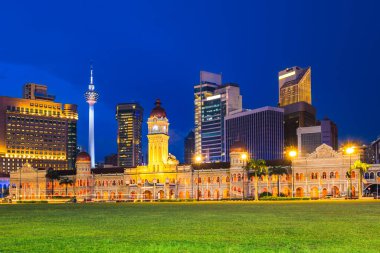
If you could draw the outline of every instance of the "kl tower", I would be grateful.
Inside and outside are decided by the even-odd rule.
[[[94,104],[97,102],[99,95],[95,90],[95,87],[93,81],[93,70],[91,65],[90,76],[90,83],[88,89],[89,90],[85,92],[85,97],[86,101],[89,105],[89,145],[88,147],[91,159],[91,168],[95,168],[95,150],[94,129]]]

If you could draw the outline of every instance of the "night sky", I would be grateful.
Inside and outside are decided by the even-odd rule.
[[[79,144],[87,148],[88,124],[88,108],[83,96],[89,81],[89,64],[93,62],[96,88],[100,94],[99,102],[95,106],[96,161],[103,160],[104,155],[116,152],[116,132],[115,107],[117,103],[135,101],[140,102],[145,109],[144,140],[146,149],[146,120],[156,98],[161,98],[170,122],[170,152],[183,160],[183,139],[194,124],[193,99],[193,85],[199,82],[199,71],[204,70],[223,73],[223,81],[240,83],[244,108],[255,108],[268,105],[276,106],[278,99],[278,71],[291,66],[312,67],[312,99],[319,118],[328,116],[338,124],[340,141],[358,139],[367,142],[374,140],[380,133],[378,108],[380,89],[379,73],[380,67],[380,1],[172,1],[91,1],[5,1],[0,4],[0,95],[21,97],[23,83],[34,82],[48,85],[50,93],[56,95],[59,102],[79,104],[79,118],[78,126]]]

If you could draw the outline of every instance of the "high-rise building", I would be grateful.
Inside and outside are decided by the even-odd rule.
[[[279,72],[279,106],[283,107],[292,104],[299,102],[305,102],[312,105],[311,88],[311,66],[304,69],[296,66],[294,67],[288,68],[284,70]]]
[[[208,72],[204,71],[200,71],[200,83],[194,86],[194,103],[195,109],[194,107],[195,116],[194,121],[195,119],[195,154],[202,154],[201,138],[202,120],[202,109],[203,101],[209,97],[213,96],[215,90],[222,85],[222,75]]]
[[[191,130],[185,138],[184,143],[184,160],[185,164],[192,164],[193,162],[194,157],[195,153],[195,135],[193,130]]]
[[[202,156],[206,159],[204,160],[210,162],[221,161],[225,161],[226,157],[224,150],[224,117],[233,112],[242,111],[242,99],[239,86],[236,84],[229,83],[221,86],[216,89],[213,96],[208,97],[203,101],[201,113],[202,114],[201,129],[201,146]]]
[[[31,100],[39,99],[43,100],[54,101],[56,96],[48,94],[47,90],[47,86],[45,85],[38,84],[34,83],[27,83],[24,85],[23,92],[23,98],[26,99],[33,99]]]
[[[294,67],[288,68],[279,72],[279,106],[284,108],[284,130],[285,146],[288,147],[292,146],[296,148],[298,144],[297,135],[297,128],[302,127],[316,126],[316,109],[311,105],[312,101],[311,88],[311,67],[301,68],[296,66]]]
[[[292,104],[283,107],[284,111],[284,131],[285,147],[292,147],[296,148],[298,144],[297,129],[300,127],[307,127],[316,125],[316,109],[311,105],[305,102],[300,102]]]
[[[130,167],[134,167],[143,164],[142,157],[142,132],[143,112],[143,108],[137,103],[123,103],[117,105],[116,112],[116,119],[118,123],[118,134],[117,138],[118,150],[118,166]]]
[[[29,163],[36,168],[52,168],[57,170],[74,169],[76,153],[77,137],[77,121],[78,119],[77,106],[72,104],[62,104],[54,101],[54,96],[48,95],[46,85],[26,84],[23,90],[24,98],[15,98],[0,96],[0,172],[7,173],[18,169],[25,163]]]
[[[97,102],[99,95],[97,91],[95,91],[95,86],[93,82],[93,70],[91,66],[90,75],[90,83],[88,89],[89,90],[85,92],[85,97],[86,101],[89,105],[89,147],[88,147],[91,158],[91,167],[95,169],[95,149],[94,128],[94,104]]]
[[[324,143],[328,145],[334,149],[334,150],[338,150],[338,132],[336,124],[328,118],[326,118],[318,122],[316,126],[305,127],[301,127],[297,129],[298,143],[298,150],[300,154],[305,155],[315,151],[315,149]]]
[[[284,126],[283,122],[284,118],[284,110],[281,108],[270,107],[265,107],[252,110],[247,110],[229,115],[225,117],[225,151],[228,155],[231,151],[231,147],[238,141],[244,144],[249,154],[250,158],[270,160],[277,160],[283,158],[284,146]]]
[[[242,97],[240,94],[240,87],[236,84],[230,83],[222,85],[222,78],[221,74],[217,74],[201,71],[200,80],[200,84],[194,86],[195,106],[195,154],[201,154],[206,162],[225,161],[224,144],[224,117],[232,112],[238,111],[242,111]]]
[[[368,160],[372,163],[380,164],[380,137],[379,137],[369,145],[368,149],[369,151],[369,155],[367,156],[371,157],[366,160]]]

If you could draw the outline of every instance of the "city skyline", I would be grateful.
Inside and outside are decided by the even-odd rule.
[[[83,100],[83,94],[87,85],[89,62],[93,60],[96,71],[96,85],[103,98],[97,105],[97,114],[95,118],[96,136],[96,157],[100,160],[107,154],[116,152],[117,125],[114,119],[116,103],[139,101],[144,108],[151,108],[154,100],[160,97],[171,118],[171,152],[181,160],[183,155],[183,141],[189,130],[194,127],[193,86],[199,82],[199,71],[204,70],[223,74],[223,79],[238,83],[244,98],[243,107],[253,109],[263,106],[276,106],[278,99],[278,71],[291,66],[311,66],[313,70],[312,80],[313,104],[317,109],[317,118],[322,118],[326,115],[338,124],[340,139],[356,138],[368,142],[375,140],[378,134],[378,121],[374,116],[376,111],[373,105],[379,90],[375,76],[377,67],[375,62],[380,52],[376,45],[380,35],[370,32],[379,30],[375,8],[367,9],[365,17],[361,6],[352,2],[345,2],[345,6],[338,3],[324,3],[305,3],[314,9],[309,14],[297,12],[297,5],[293,11],[294,16],[285,14],[290,7],[281,4],[271,12],[266,4],[245,4],[247,8],[239,13],[233,7],[230,14],[240,21],[227,23],[214,12],[206,19],[217,28],[207,35],[212,27],[204,28],[199,20],[191,30],[183,19],[170,12],[165,11],[165,5],[147,4],[128,6],[130,10],[145,10],[144,18],[148,19],[136,28],[131,24],[138,17],[122,17],[122,23],[131,25],[125,28],[129,35],[121,37],[123,43],[142,31],[151,33],[151,37],[140,38],[135,36],[135,40],[122,48],[120,44],[112,44],[120,34],[116,31],[120,24],[110,31],[111,44],[102,45],[106,40],[100,39],[101,25],[117,24],[114,18],[104,24],[96,20],[82,24],[75,29],[71,20],[68,25],[61,24],[54,11],[36,17],[30,24],[23,26],[26,20],[19,15],[13,26],[8,27],[3,31],[4,37],[11,36],[17,40],[22,41],[12,30],[19,30],[21,34],[32,35],[26,31],[30,28],[42,39],[38,43],[31,41],[24,45],[18,42],[12,45],[5,40],[0,43],[1,56],[0,63],[0,82],[3,88],[1,96],[20,97],[22,85],[27,82],[46,84],[59,101],[79,105],[78,143],[86,147],[88,126],[87,106]],[[299,39],[291,29],[275,30],[283,36],[279,47],[276,38],[280,36],[258,29],[254,15],[274,20],[266,24],[267,28],[280,27],[280,20],[285,16],[306,35]],[[38,31],[32,29],[47,18],[56,28],[54,35],[50,40],[44,34],[45,30]],[[168,16],[157,24],[158,31],[154,32],[153,18],[149,18],[150,8],[143,9],[147,7],[159,7],[161,17]],[[202,44],[196,43],[188,49],[178,46],[185,39],[192,42],[197,30],[205,36]],[[182,33],[170,22],[173,17],[178,18],[179,23],[190,29],[184,38]],[[191,14],[185,8],[197,9],[200,16],[204,11],[195,3],[191,6],[181,6],[181,13],[187,17]],[[74,13],[74,19],[80,15],[91,15],[84,12],[86,8],[92,8],[90,4],[81,4]],[[67,45],[59,43],[60,31],[72,28],[73,34],[65,34]],[[226,14],[229,7],[226,2],[216,6],[208,3],[206,7],[214,7]],[[100,28],[99,32],[94,29],[77,37],[77,43],[70,40],[93,25]],[[87,36],[90,32],[100,40],[89,43]],[[211,44],[220,33],[226,41],[218,41],[218,45]],[[352,123],[359,114],[365,125]],[[237,27],[242,18],[248,19],[241,29]],[[146,129],[143,135],[144,150],[146,150]],[[23,12],[30,11],[28,6],[16,11]],[[3,8],[16,10],[10,3]],[[365,59],[369,62],[363,66],[359,63]],[[370,27],[364,31],[360,30],[361,26]],[[116,11],[115,5],[106,9]],[[40,14],[33,5],[29,8]],[[5,12],[3,17],[13,20]],[[87,48],[83,53],[77,54],[82,48]],[[355,45],[364,43],[359,50]],[[236,61],[240,62],[239,67],[234,66]],[[304,23],[295,23],[300,18]],[[178,107],[179,98],[183,105]],[[142,124],[147,124],[145,116]],[[264,13],[259,14],[255,7]],[[285,13],[280,12],[281,6]],[[37,57],[39,52],[43,57]],[[360,103],[353,103],[359,99]]]

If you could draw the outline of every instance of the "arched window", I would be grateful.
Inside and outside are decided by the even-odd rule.
[[[228,175],[226,178],[226,182],[230,182],[230,179]]]
[[[369,179],[374,179],[375,177],[375,176],[374,172],[371,172],[369,176]]]
[[[339,179],[339,174],[336,170],[335,175],[335,179]]]
[[[304,174],[302,173],[300,173],[300,180],[303,181],[304,181]]]
[[[220,178],[218,177],[216,177],[216,182],[219,183],[220,182]]]
[[[209,176],[207,179],[208,184],[209,183],[211,183],[211,178]]]
[[[333,179],[335,177],[334,172],[330,172],[330,179]]]
[[[324,172],[322,174],[322,179],[326,179],[327,178],[327,174],[328,173]]]
[[[315,179],[315,174],[313,173],[311,173],[311,179]]]
[[[356,175],[355,171],[351,171],[351,179],[354,179]]]
[[[239,172],[238,177],[238,181],[240,182],[242,180],[241,175]]]
[[[364,177],[365,179],[369,179],[369,173],[367,171],[365,174],[364,172]]]
[[[300,177],[299,178],[299,173],[296,173],[296,181],[299,181]]]

